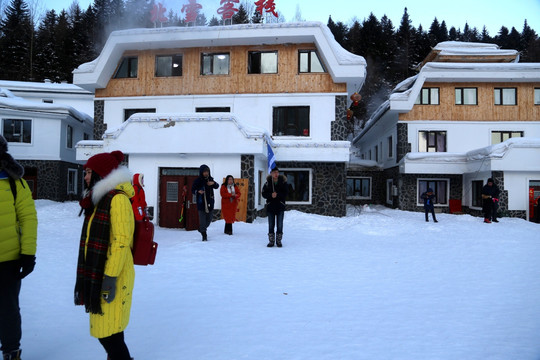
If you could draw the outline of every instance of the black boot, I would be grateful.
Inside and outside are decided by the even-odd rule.
[[[201,233],[202,237],[202,241],[207,241],[207,235],[206,231],[202,232]]]
[[[228,233],[229,235],[233,235],[233,231],[232,226],[233,224],[231,223],[229,224],[228,225]]]
[[[274,233],[270,233],[269,235],[268,233],[269,244],[268,242],[267,247],[273,247],[274,245],[275,238],[275,234]]]
[[[230,224],[225,223],[224,229],[224,233],[227,234],[229,234],[228,229],[228,225]]]
[[[276,233],[276,243],[277,247],[282,247],[282,242],[281,242],[283,235],[282,233],[278,233],[277,235]]]
[[[3,360],[20,360],[21,358],[21,354],[22,350],[20,349],[7,353],[3,353]]]

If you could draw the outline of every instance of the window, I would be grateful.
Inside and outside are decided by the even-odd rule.
[[[182,76],[182,55],[178,54],[176,55],[162,55],[156,56],[155,63],[155,77],[161,77]]]
[[[277,73],[278,69],[278,55],[277,51],[266,52],[254,51],[248,53],[248,74],[258,74]]]
[[[67,135],[66,133],[67,148],[69,148],[69,149],[73,148],[73,127],[69,125],[67,125]]]
[[[494,91],[495,101],[495,105],[516,105],[517,103],[517,89],[515,88],[495,88]]]
[[[392,136],[390,136],[387,138],[388,150],[388,156],[389,158],[393,158],[393,140]]]
[[[194,110],[198,113],[202,113],[219,112],[231,112],[230,107],[199,107]]]
[[[77,194],[77,170],[75,169],[68,169],[67,189],[67,193],[70,194]]]
[[[430,179],[426,180],[422,179],[418,179],[417,206],[423,205],[423,199],[420,198],[421,194],[427,191],[427,187],[433,189],[436,198],[435,205],[448,205],[448,198],[449,180],[440,179]]]
[[[446,131],[419,131],[419,147],[418,152],[446,152]]]
[[[178,202],[179,186],[178,182],[169,182],[169,180],[166,184],[166,202]]]
[[[392,205],[393,203],[393,179],[387,179],[386,184],[386,203]]]
[[[367,199],[371,199],[371,178],[367,177],[351,177],[347,179],[347,198]]]
[[[53,104],[53,99],[42,99],[42,102],[45,103]]]
[[[299,50],[299,73],[321,73],[326,72],[324,67],[321,62],[317,53],[315,50]]]
[[[376,144],[374,149],[375,157],[375,161],[378,162],[379,162],[379,152],[378,150],[379,148]]]
[[[482,196],[483,182],[484,181],[481,180],[477,181],[472,181],[472,197],[471,206],[476,207],[482,207]]]
[[[114,76],[114,78],[137,78],[138,68],[138,58],[136,57],[124,57]]]
[[[534,104],[536,105],[540,105],[540,88],[535,88],[534,91]]]
[[[201,56],[201,75],[225,75],[229,74],[229,69],[230,57],[229,53],[212,53],[214,54],[202,53]]]
[[[157,109],[153,108],[141,108],[139,109],[124,109],[124,121],[126,121],[132,115],[136,113],[155,113]]]
[[[439,88],[422,88],[414,104],[429,105],[439,105]]]
[[[278,136],[309,136],[310,116],[310,110],[309,106],[282,106],[273,108],[273,135]]]
[[[477,93],[477,88],[455,88],[455,104],[458,105],[476,105],[478,104]]]
[[[90,139],[90,135],[86,133],[84,133],[83,136],[83,140],[89,140]]]
[[[26,143],[31,143],[31,136],[32,120],[10,119],[3,119],[3,135],[7,142]]]
[[[294,204],[302,204],[311,203],[311,169],[284,169],[283,172],[284,176],[287,178],[288,188],[288,194],[286,200],[287,203]]]
[[[523,131],[492,131],[492,145],[494,145],[505,141],[511,138],[523,137]]]

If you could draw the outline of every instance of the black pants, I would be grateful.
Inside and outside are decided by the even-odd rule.
[[[212,211],[211,211],[207,213],[203,210],[198,210],[199,220],[199,232],[202,233],[206,233],[208,227],[211,223],[213,218],[213,214]]]
[[[19,296],[21,285],[21,280],[19,277],[20,263],[17,259],[16,261],[8,261],[0,263],[0,337],[1,349],[3,353],[8,353],[19,349],[22,334],[21,325],[21,320],[19,304]]]
[[[425,219],[426,221],[430,220],[428,218],[429,212],[431,212],[433,219],[433,221],[437,221],[435,215],[434,208],[428,209],[429,208],[425,208]]]
[[[98,339],[106,351],[110,360],[131,360],[130,354],[126,344],[124,340],[124,333],[120,332],[112,335],[108,337]]]

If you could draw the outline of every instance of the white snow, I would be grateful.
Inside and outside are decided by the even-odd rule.
[[[487,43],[468,42],[450,41],[445,41],[437,44],[434,48],[434,50],[439,50],[441,55],[455,56],[458,55],[478,56],[493,55],[500,55],[514,56],[519,54],[518,50],[507,49],[500,49],[499,45]]]
[[[131,321],[126,331],[126,341],[135,359],[236,360],[240,359],[379,360],[383,359],[470,360],[540,359],[540,248],[539,225],[514,218],[501,218],[498,224],[484,224],[481,219],[465,215],[438,214],[439,223],[425,222],[423,213],[406,212],[368,205],[359,208],[349,207],[347,217],[337,218],[288,211],[285,215],[283,248],[266,248],[267,219],[258,217],[253,224],[235,223],[233,236],[223,235],[224,221],[213,222],[209,229],[209,241],[203,243],[198,232],[157,228],[155,238],[159,245],[156,265],[147,267],[137,266]],[[83,218],[76,217],[80,208],[76,202],[59,203],[38,199],[37,204],[39,222],[37,264],[35,271],[23,281],[20,299],[23,319],[23,358],[28,359],[51,360],[66,359],[88,360],[105,359],[106,355],[98,341],[89,335],[88,313],[72,304],[78,243]]]

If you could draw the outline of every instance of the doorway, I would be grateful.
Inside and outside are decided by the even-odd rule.
[[[191,188],[194,181],[199,175],[199,169],[191,168],[160,168],[159,193],[159,226],[167,228],[183,228],[187,230],[197,230],[199,225],[197,206],[192,200]]]
[[[529,218],[528,220],[533,222],[540,223],[540,180],[529,180]]]

